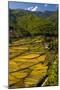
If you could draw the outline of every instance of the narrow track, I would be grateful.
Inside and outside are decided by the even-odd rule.
[[[41,87],[40,86],[42,87],[45,86],[46,83],[48,79],[48,75],[46,75],[37,85],[37,87]]]
[[[41,86],[43,86],[41,87],[45,86],[46,83],[48,79],[48,78],[47,76],[44,82],[43,82]]]

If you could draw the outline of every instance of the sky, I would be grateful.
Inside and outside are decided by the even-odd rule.
[[[9,8],[14,9],[22,9],[32,11],[56,11],[58,7],[58,5],[56,4],[50,4],[44,3],[46,4],[38,3],[31,3],[23,2],[19,2],[9,1]]]

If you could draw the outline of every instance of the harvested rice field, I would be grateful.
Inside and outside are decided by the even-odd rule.
[[[33,87],[39,85],[37,84],[43,80],[43,77],[44,79],[47,75],[48,67],[48,65],[43,62],[46,62],[46,58],[45,47],[43,43],[43,41],[41,38],[40,41],[35,38],[31,39],[31,41],[28,37],[28,40],[24,39],[17,41],[13,42],[9,48],[9,86],[12,88],[17,87],[15,88],[20,87]]]

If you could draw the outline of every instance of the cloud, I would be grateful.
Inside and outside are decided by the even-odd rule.
[[[25,10],[29,10],[30,11],[33,7],[34,6],[26,8],[25,9]]]
[[[34,11],[36,11],[38,7],[39,6],[32,7],[34,6],[26,8],[25,9],[25,10]]]
[[[34,7],[28,7],[27,10],[30,10]]]
[[[38,7],[39,6],[35,6],[34,9],[33,7],[31,11],[36,11]]]

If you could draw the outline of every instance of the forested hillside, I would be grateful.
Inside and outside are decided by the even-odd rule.
[[[15,37],[13,38],[17,37],[21,38],[19,37],[35,36],[42,35],[46,36],[46,35],[50,36],[54,36],[52,35],[57,36],[58,32],[58,28],[57,30],[58,27],[58,23],[57,25],[58,20],[57,22],[58,18],[57,20],[58,15],[56,14],[59,12],[55,11],[57,12],[47,12],[49,11],[42,12],[38,12],[40,11],[34,12],[29,11],[25,10],[27,11],[23,10],[11,10],[10,8],[9,13],[9,30],[13,35],[13,31],[14,33],[13,37]]]

